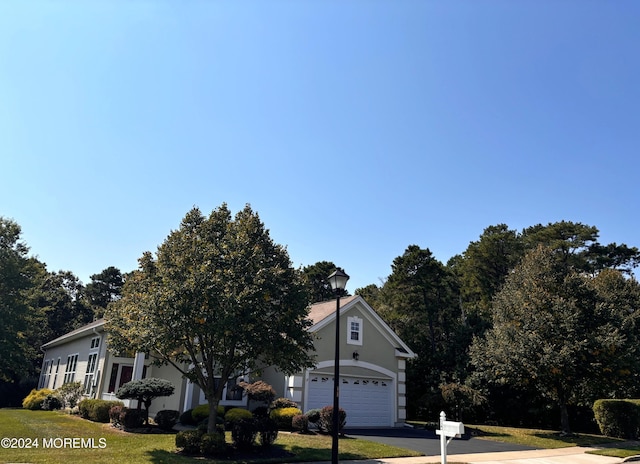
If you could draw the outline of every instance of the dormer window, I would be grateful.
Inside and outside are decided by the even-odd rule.
[[[355,317],[347,317],[347,335],[346,339],[348,344],[358,345],[362,345],[363,341],[363,322],[361,318]]]

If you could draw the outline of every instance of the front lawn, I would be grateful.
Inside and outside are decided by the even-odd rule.
[[[3,441],[2,460],[6,462],[59,463],[71,464],[89,462],[93,464],[130,462],[159,464],[196,463],[203,460],[184,456],[175,452],[175,434],[130,434],[113,428],[108,424],[95,423],[60,412],[34,411],[19,409],[0,409],[0,438],[25,439],[12,441],[16,448],[6,448],[6,440]],[[276,458],[275,462],[330,461],[331,449],[331,438],[323,435],[307,435],[280,433],[274,445],[282,450],[295,455],[290,458]],[[347,438],[339,441],[340,460],[355,459],[374,459],[386,457],[419,456],[419,453],[364,440]],[[234,463],[251,462],[247,458],[239,461],[205,461],[213,463],[220,462],[229,464]],[[33,445],[31,449],[20,449],[29,444]],[[259,462],[269,462],[263,459]]]

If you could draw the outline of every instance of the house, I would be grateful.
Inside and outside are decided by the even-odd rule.
[[[416,355],[359,295],[341,298],[340,317],[341,332],[340,341],[340,405],[347,413],[347,426],[389,427],[402,424],[406,418],[405,373],[406,361]],[[152,403],[151,414],[163,409],[187,410],[205,402],[204,396],[198,387],[187,380],[172,366],[154,366],[144,353],[118,356],[107,349],[103,320],[98,320],[42,345],[44,356],[39,388],[56,388],[66,382],[79,381],[83,383],[86,397],[114,399],[118,388],[130,380],[148,377],[157,377],[169,380],[176,386],[176,393],[169,397],[159,398]],[[313,324],[310,329],[315,336],[316,364],[313,368],[292,376],[285,376],[274,368],[266,368],[260,378],[273,386],[279,396],[292,399],[305,411],[333,404],[333,380],[335,349],[336,301],[313,304],[309,310],[309,317]],[[247,399],[235,385],[245,379],[238,377],[227,383],[221,405],[247,407]]]

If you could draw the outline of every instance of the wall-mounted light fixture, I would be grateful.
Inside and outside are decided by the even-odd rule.
[[[352,355],[353,359],[356,361],[360,360],[359,359],[359,355],[358,351],[354,351]]]

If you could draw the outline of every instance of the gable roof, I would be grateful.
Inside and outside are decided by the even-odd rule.
[[[91,332],[95,333],[104,331],[105,320],[103,318],[92,322],[88,324],[78,328],[42,345],[42,349],[46,349],[75,339],[84,337]]]
[[[413,358],[417,356],[401,339],[395,332],[377,313],[362,297],[358,295],[341,298],[340,315],[348,311],[357,304],[367,313],[385,336],[396,348],[396,355],[407,358]],[[318,303],[311,305],[309,312],[309,318],[313,324],[309,330],[315,332],[335,320],[336,306],[336,299],[324,302]]]

